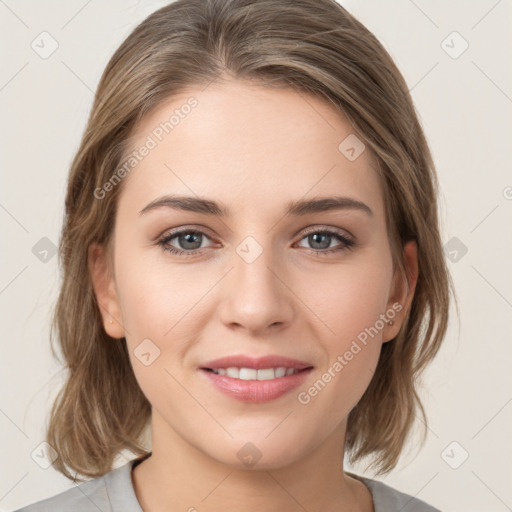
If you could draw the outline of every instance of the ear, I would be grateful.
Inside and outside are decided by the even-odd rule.
[[[411,305],[413,299],[418,277],[417,245],[415,241],[409,241],[404,245],[403,254],[403,258],[405,270],[405,276],[400,268],[396,268],[393,278],[387,308],[387,318],[394,323],[392,324],[387,323],[383,333],[383,342],[389,341],[395,338],[400,330]],[[393,311],[395,313],[392,318]]]
[[[107,252],[103,246],[97,243],[92,243],[88,249],[88,262],[89,272],[92,280],[94,291],[103,321],[104,328],[107,334],[113,338],[123,338],[125,334],[124,328],[122,322],[121,309],[119,303],[115,286],[115,281],[110,269]]]

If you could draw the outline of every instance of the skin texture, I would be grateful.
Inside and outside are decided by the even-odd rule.
[[[354,131],[349,122],[322,100],[286,89],[270,89],[248,82],[234,81],[189,89],[145,117],[135,134],[133,148],[138,148],[161,122],[193,96],[199,103],[125,178],[116,216],[110,273],[108,252],[96,244],[89,248],[90,269],[106,332],[114,338],[126,337],[137,382],[152,405],[152,455],[131,473],[136,493],[144,511],[188,510],[221,511],[243,504],[245,511],[373,511],[371,496],[365,485],[342,472],[346,419],[367,388],[379,358],[381,345],[395,337],[412,298],[417,277],[416,245],[412,242],[403,249],[410,286],[398,271],[394,273],[385,219],[384,200],[374,161],[368,149],[352,162],[338,150],[339,143]],[[262,403],[244,403],[220,393],[198,368],[207,361],[235,353],[256,356],[275,354],[309,362],[314,368],[303,386],[277,399]],[[397,302],[402,308],[386,326],[306,405],[299,402],[296,395],[312,386],[361,333]],[[139,214],[148,203],[169,193],[208,198],[222,203],[232,211],[227,218],[163,207]],[[374,215],[356,209],[334,210],[300,216],[285,216],[284,209],[289,201],[334,196],[346,196],[366,203]],[[169,254],[157,243],[173,229],[186,227],[203,230],[199,252],[194,256]],[[147,338],[161,351],[159,357],[146,367],[133,352]],[[237,247],[250,235],[263,250],[250,264],[237,253]],[[348,249],[335,236],[316,242],[306,235],[324,229],[335,231],[356,241],[356,246]],[[250,441],[262,454],[258,462],[249,469],[236,455]],[[179,236],[167,244],[190,252]],[[333,253],[317,254],[326,248],[346,248]]]

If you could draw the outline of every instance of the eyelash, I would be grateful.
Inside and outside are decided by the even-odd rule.
[[[352,250],[358,244],[352,239],[340,234],[336,231],[325,229],[318,229],[308,231],[300,238],[299,242],[308,236],[314,234],[326,235],[334,237],[344,245],[333,248],[321,250],[322,249],[309,249],[310,251],[323,256],[347,250]],[[209,238],[207,234],[202,231],[194,229],[184,229],[168,234],[156,242],[161,246],[163,250],[176,255],[180,255],[193,256],[201,252],[202,249],[187,250],[179,249],[169,245],[169,242],[173,239],[181,235],[186,234],[203,235]]]

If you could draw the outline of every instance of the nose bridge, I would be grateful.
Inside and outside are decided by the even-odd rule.
[[[279,286],[283,286],[276,281],[274,273],[270,270],[274,267],[279,266],[278,261],[279,259],[275,252],[275,249],[271,246],[272,242],[271,237],[262,235],[258,236],[261,243],[254,236],[250,235],[242,240],[236,247],[233,257],[233,263],[235,267],[233,279],[237,288],[242,288],[244,292],[249,292],[246,287],[251,287],[255,290],[274,295],[280,293]]]
[[[236,247],[232,257],[232,266],[234,267],[227,284],[229,288],[223,309],[223,322],[242,325],[252,330],[262,330],[275,323],[284,324],[290,321],[293,310],[283,277],[279,277],[281,265],[279,257],[271,246],[271,237],[260,235],[261,244],[254,236],[247,236]]]

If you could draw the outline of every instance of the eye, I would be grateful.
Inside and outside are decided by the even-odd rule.
[[[301,241],[305,240],[311,246],[310,248],[315,251],[315,253],[324,255],[345,250],[349,250],[355,247],[356,243],[354,239],[337,231],[325,229],[318,229],[309,231],[301,240]],[[339,243],[333,247],[331,243],[338,241]]]
[[[198,250],[206,247],[203,245],[204,239],[210,238],[205,233],[199,230],[194,230],[189,229],[185,230],[177,231],[169,234],[157,242],[165,250],[175,254],[180,254],[193,255],[200,251]],[[170,243],[175,239],[179,247],[175,247]]]
[[[164,250],[177,255],[193,256],[201,252],[201,250],[208,246],[204,244],[205,240],[210,239],[203,231],[195,229],[183,229],[167,234],[157,242]],[[320,255],[325,255],[354,248],[357,244],[353,238],[334,230],[316,228],[309,231],[303,237],[300,242],[304,240],[310,245],[310,250]],[[337,241],[339,243],[333,246],[332,243]],[[298,247],[304,247],[302,244]]]

